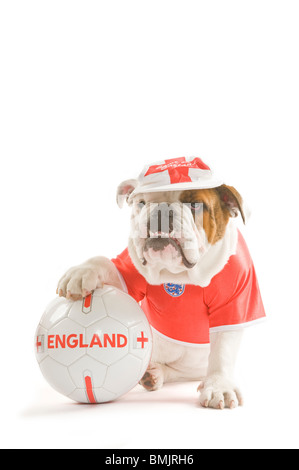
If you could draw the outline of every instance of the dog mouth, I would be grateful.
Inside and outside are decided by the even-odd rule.
[[[179,240],[170,234],[162,232],[157,232],[149,234],[151,235],[146,239],[143,250],[146,254],[149,250],[153,250],[153,252],[162,252],[170,246],[174,248],[178,255],[181,256],[182,262],[187,269],[191,269],[195,266],[196,262],[191,262],[187,259],[183,249]],[[144,256],[142,260],[143,267],[147,265],[147,261]]]

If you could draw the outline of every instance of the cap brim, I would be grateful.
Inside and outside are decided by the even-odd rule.
[[[157,186],[151,185],[141,185],[135,188],[133,192],[130,194],[130,198],[138,194],[152,192],[176,191],[190,190],[195,189],[209,189],[214,188],[220,186],[225,183],[219,179],[210,179],[205,181],[204,180],[195,182],[186,182],[170,184]]]

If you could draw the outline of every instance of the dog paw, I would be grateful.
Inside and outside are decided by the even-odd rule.
[[[198,387],[198,391],[200,391],[200,404],[204,407],[209,407],[217,409],[223,409],[226,407],[232,409],[242,405],[243,403],[243,399],[241,394],[238,388],[230,381],[224,377],[217,375],[213,375],[206,378],[202,381]]]
[[[150,363],[150,364],[147,370],[142,378],[139,383],[147,390],[150,391],[155,391],[161,388],[162,388],[164,381],[164,375],[162,367],[162,365],[154,363]]]
[[[90,294],[94,290],[99,287],[102,287],[101,282],[100,284],[97,270],[87,265],[80,265],[69,269],[65,274],[60,280],[57,287],[56,293],[67,298],[75,301],[80,299]]]

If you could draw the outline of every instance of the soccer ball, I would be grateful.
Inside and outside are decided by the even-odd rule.
[[[78,402],[85,403],[101,403],[114,400],[130,390],[139,382],[147,368],[151,357],[152,343],[151,329],[144,313],[138,303],[127,294],[111,286],[105,286],[80,301],[73,301],[60,297],[55,298],[47,307],[38,326],[35,336],[35,351],[37,360],[44,376],[51,386],[59,392]]]

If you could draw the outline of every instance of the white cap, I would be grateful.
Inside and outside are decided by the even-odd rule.
[[[130,196],[133,196],[139,193],[149,192],[182,190],[201,189],[214,188],[222,185],[223,181],[216,176],[208,166],[199,157],[183,157],[165,160],[145,166],[138,178],[138,184],[133,191]]]

